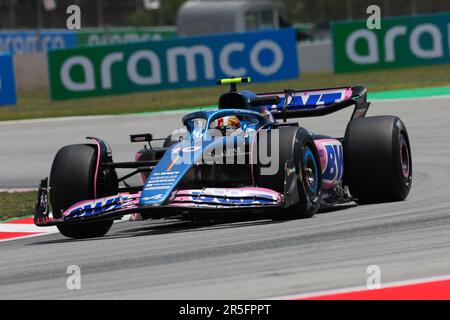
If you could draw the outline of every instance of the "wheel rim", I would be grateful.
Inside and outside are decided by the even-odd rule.
[[[316,162],[313,153],[310,148],[306,146],[304,149],[304,169],[305,185],[307,188],[309,193],[316,193],[318,190],[318,175]]]
[[[409,179],[410,173],[411,173],[410,162],[411,164],[409,150],[407,142],[403,134],[401,134],[400,137],[400,157],[402,172],[405,179]]]

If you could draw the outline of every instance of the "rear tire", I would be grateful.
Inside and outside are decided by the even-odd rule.
[[[279,212],[273,217],[275,220],[301,218],[310,218],[319,210],[321,193],[322,179],[319,155],[312,137],[305,129],[297,127],[282,127],[278,129],[279,131],[279,139],[278,143],[279,149],[279,157],[278,170],[275,175],[262,175],[260,170],[257,172],[256,179],[258,186],[274,190],[280,193],[284,194],[285,167],[286,161],[294,161],[296,173],[298,174],[298,182],[297,180],[299,201],[290,207],[286,208],[283,212]],[[268,131],[268,144],[270,141],[271,132]]]
[[[365,203],[399,201],[405,200],[410,191],[412,180],[412,160],[410,144],[406,127],[398,117],[390,116],[376,116],[351,121],[347,128],[344,141],[345,177],[345,182],[349,187],[351,195],[356,198],[358,202]]]
[[[72,205],[80,201],[93,199],[95,197],[94,192],[94,184],[97,156],[97,151],[94,145],[77,144],[66,146],[59,150],[55,157],[52,167],[50,177],[50,197],[54,218],[60,218],[63,212]],[[57,227],[62,234],[67,237],[80,239],[84,238],[99,237],[105,235],[112,226],[113,220],[89,223],[85,223],[70,225],[61,225]]]

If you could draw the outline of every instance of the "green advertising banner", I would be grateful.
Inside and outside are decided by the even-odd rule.
[[[79,46],[88,46],[108,44],[119,44],[143,41],[159,40],[175,38],[177,37],[176,27],[149,27],[147,28],[101,28],[83,29],[76,32],[76,44]]]
[[[364,71],[378,69],[411,66],[450,63],[450,13],[423,15],[411,17],[394,17],[381,19],[381,29],[368,29],[365,20],[352,22],[338,22],[332,24],[332,33],[334,57],[334,69],[336,73],[356,71]]]
[[[296,78],[299,74],[295,33],[293,29],[282,29],[255,32],[228,34],[142,42],[114,45],[85,46],[62,50],[49,50],[48,55],[49,83],[51,98],[55,100],[101,96],[134,92],[202,86],[215,85],[215,80],[232,76],[250,75],[254,81],[259,82]]]

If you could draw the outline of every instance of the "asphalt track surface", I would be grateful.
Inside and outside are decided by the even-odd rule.
[[[374,103],[368,115],[391,114],[400,116],[406,124],[411,138],[414,162],[413,188],[406,202],[358,206],[350,205],[316,215],[313,219],[278,222],[268,220],[252,221],[239,221],[209,225],[200,225],[172,220],[116,223],[106,237],[80,241],[68,240],[57,234],[0,243],[0,298],[77,298],[230,299],[265,298],[352,287],[365,286],[368,276],[366,272],[369,265],[378,265],[381,269],[381,282],[402,281],[450,274],[450,139],[450,98]],[[106,138],[111,144],[116,160],[132,160],[132,153],[139,147],[128,142],[128,134],[148,131],[165,135],[180,124],[181,115],[99,117],[91,120],[35,121],[0,123],[0,187],[28,187],[36,185],[37,180],[48,173],[53,156],[59,147],[65,144],[82,142],[83,136],[92,135]],[[330,116],[304,121],[302,125],[317,132],[341,136],[350,112],[342,111]],[[81,290],[66,290],[67,270],[68,265],[77,265],[82,269]]]

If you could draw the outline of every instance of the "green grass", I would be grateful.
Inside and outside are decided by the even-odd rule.
[[[22,192],[12,193],[0,192],[0,221],[18,217],[28,216],[33,214],[36,200],[37,194],[36,192]]]
[[[48,92],[44,91],[34,92],[19,92],[19,99],[17,107],[10,107],[0,108],[0,120],[9,120],[54,117],[92,115],[134,113],[152,111],[169,110],[212,105],[216,104],[220,93],[228,89],[225,87],[205,87],[201,88],[172,90],[151,92],[64,101],[49,101]],[[450,85],[450,64],[432,66],[354,73],[339,74],[335,75],[330,73],[303,73],[300,79],[267,83],[259,83],[239,86],[257,92],[282,90],[286,88],[301,89],[327,87],[360,84],[367,86],[371,92],[377,91],[409,88],[443,86]]]

